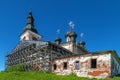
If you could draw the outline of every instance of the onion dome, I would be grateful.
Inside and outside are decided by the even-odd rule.
[[[72,31],[68,31],[65,35],[65,37],[69,37],[67,36],[71,37],[75,37],[76,39],[77,35],[76,33]]]
[[[59,44],[63,41],[62,40],[60,37],[57,37],[55,40],[56,43]]]
[[[85,46],[85,42],[84,41],[80,41],[80,43],[79,43],[81,47],[84,47]]]
[[[34,19],[32,15],[32,12],[29,12],[29,14],[27,18],[27,24],[24,29],[24,33],[26,30],[29,30],[33,32],[38,33],[36,29],[34,27]]]

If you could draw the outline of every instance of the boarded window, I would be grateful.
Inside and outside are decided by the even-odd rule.
[[[79,61],[76,61],[75,64],[75,69],[78,70],[79,70],[80,64],[79,66]]]
[[[97,60],[95,59],[91,59],[91,68],[96,68],[97,66]]]
[[[57,69],[57,65],[55,63],[53,66],[54,71],[55,70]]]
[[[64,62],[63,65],[63,69],[67,69],[67,62]]]

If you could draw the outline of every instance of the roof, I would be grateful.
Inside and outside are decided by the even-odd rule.
[[[77,46],[75,47],[77,47],[83,52],[88,52],[85,48],[78,46],[78,42],[77,44],[72,42],[65,42],[67,43],[63,43],[59,45],[63,46],[67,44],[73,43],[73,44]]]
[[[56,46],[58,48],[62,49],[67,52],[71,54],[72,54],[72,52],[56,44],[49,41],[36,41],[24,40],[25,41],[20,41],[16,46],[6,57],[7,57],[11,54],[13,54],[18,51],[22,50],[27,47],[33,44],[36,44],[37,48],[38,50],[38,48],[42,48],[48,46],[49,46],[49,44]]]
[[[58,37],[54,40],[56,41],[60,41],[61,43],[62,39],[59,37]]]
[[[9,55],[21,50],[22,50],[27,47],[33,44],[35,44],[40,48],[48,46],[48,42],[42,41],[36,41],[24,40],[25,41],[20,41],[16,46],[7,56],[9,56]]]
[[[120,59],[115,50],[106,50],[104,51],[91,52],[88,52],[84,54],[76,54],[69,56],[61,58],[57,58],[54,60],[57,60],[62,59],[75,57],[79,56],[90,55],[88,56],[95,55],[106,54],[110,54],[116,59],[119,64],[120,64]]]
[[[48,40],[49,44],[55,45],[55,46],[64,50],[72,54],[74,54],[72,52],[65,48],[64,48],[61,46],[55,43],[49,41]]]
[[[29,24],[28,23],[25,27],[23,32],[27,31],[28,30],[29,30],[35,33],[38,33],[36,29],[35,29],[33,25]]]

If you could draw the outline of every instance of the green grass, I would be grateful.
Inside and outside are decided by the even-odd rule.
[[[99,79],[94,79],[86,78],[78,77],[74,75],[63,76],[57,75],[50,73],[36,72],[0,72],[0,80],[97,80]],[[113,78],[107,79],[108,80],[120,80],[120,77],[118,76]]]

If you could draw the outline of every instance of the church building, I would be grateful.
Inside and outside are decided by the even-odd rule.
[[[42,37],[38,32],[34,25],[34,17],[32,16],[32,12],[29,12],[29,14],[27,18],[27,23],[23,31],[20,36],[20,41],[11,52],[7,55],[6,56],[6,68],[10,67],[15,65],[22,64],[23,66],[24,71],[48,71],[52,73],[54,73],[58,75],[68,75],[72,73],[74,73],[78,76],[82,77],[99,78],[106,78],[114,76],[118,74],[120,74],[120,59],[117,54],[116,51],[112,50],[101,51],[97,52],[89,52],[85,47],[85,43],[84,41],[80,41],[79,43],[76,42],[77,34],[73,29],[74,25],[71,21],[69,24],[71,28],[65,35],[66,41],[67,42],[62,43],[62,39],[58,36],[55,40],[55,42],[48,41],[44,41],[43,42]]]

